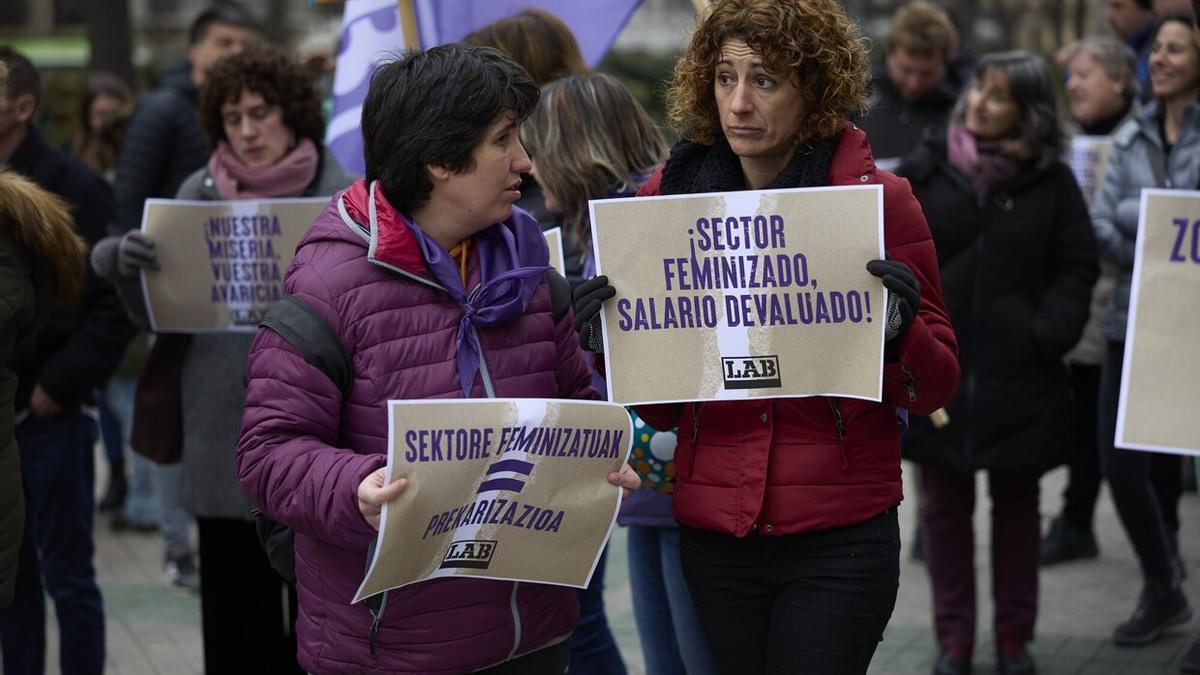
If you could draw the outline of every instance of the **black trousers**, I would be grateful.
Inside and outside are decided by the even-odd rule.
[[[1178,506],[1182,490],[1182,457],[1175,455],[1122,449],[1114,445],[1124,350],[1124,343],[1109,342],[1101,383],[1100,434],[1102,465],[1118,515],[1136,553],[1146,581],[1162,586],[1171,583],[1174,574],[1170,558],[1177,548],[1177,535],[1179,527]]]
[[[1070,368],[1073,393],[1070,410],[1070,428],[1069,445],[1067,449],[1068,483],[1063,494],[1062,518],[1066,523],[1083,530],[1089,531],[1093,530],[1093,518],[1101,484],[1100,453],[1098,442],[1098,428],[1099,390],[1101,366],[1071,363]]]
[[[254,524],[237,519],[214,518],[198,518],[203,648],[206,673],[255,673],[278,674],[303,673],[297,663],[295,630],[296,614],[296,593],[271,567],[258,539]]]
[[[730,675],[813,673],[832,675],[865,673],[894,608],[898,590],[900,538],[895,508],[861,523],[819,531],[780,536],[750,536],[742,538],[691,528],[681,529],[680,549],[684,574],[719,673]]]

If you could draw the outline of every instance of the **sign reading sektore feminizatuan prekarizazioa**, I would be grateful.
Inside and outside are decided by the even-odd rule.
[[[607,476],[626,463],[632,442],[631,418],[622,406],[602,402],[532,399],[487,399],[483,400],[389,401],[388,483],[405,476],[410,484],[398,498],[384,506],[372,561],[354,601],[391,589],[438,577],[465,576],[586,587],[613,525],[622,491],[607,482]]]
[[[605,304],[602,316],[609,400],[626,404],[697,400],[828,395],[880,400],[882,395],[882,363],[887,296],[879,279],[866,272],[866,262],[884,257],[881,185],[753,191],[590,201],[594,248],[599,272],[607,275],[618,294]]]
[[[1141,207],[1132,280],[1115,442],[1117,447],[1170,453],[1200,455],[1200,416],[1196,415],[1200,392],[1200,310],[1200,191],[1146,189],[1141,192]]]
[[[155,241],[160,270],[143,272],[142,282],[152,329],[157,332],[254,332],[267,309],[283,295],[283,277],[301,237],[328,202],[328,197],[315,198],[223,201],[147,200],[141,229]]]

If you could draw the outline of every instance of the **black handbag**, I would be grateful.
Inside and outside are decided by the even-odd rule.
[[[136,385],[130,443],[133,449],[143,456],[159,464],[172,464],[181,461],[183,433],[182,414],[182,374],[183,362],[192,337],[188,334],[164,333],[157,335]]]

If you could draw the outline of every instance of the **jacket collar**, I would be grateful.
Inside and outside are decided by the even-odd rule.
[[[1161,131],[1161,119],[1164,113],[1162,103],[1159,99],[1154,99],[1144,107],[1135,118],[1138,132],[1160,148],[1165,147]],[[1200,103],[1193,103],[1185,109],[1181,125],[1180,140],[1187,136],[1200,130]]]
[[[424,278],[429,276],[416,236],[412,233],[404,216],[391,205],[375,180],[368,185],[365,179],[359,179],[336,197],[339,215],[347,226],[366,241],[368,248],[368,258],[371,262]]]
[[[33,176],[48,147],[44,142],[36,127],[31,124],[26,126],[26,134],[9,159],[8,164],[9,168],[25,176]]]
[[[835,185],[857,185],[877,182],[874,161],[865,132],[848,123],[838,137],[818,142],[806,153],[797,155],[765,189]],[[683,140],[676,144],[662,172],[659,188],[662,194],[680,194],[727,191],[745,189],[741,167],[724,137],[719,135],[710,146]]]

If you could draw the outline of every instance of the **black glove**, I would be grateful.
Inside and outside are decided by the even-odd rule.
[[[604,349],[600,319],[600,313],[604,301],[615,296],[615,288],[609,284],[607,276],[599,275],[575,287],[573,294],[573,308],[574,312],[573,327],[579,334],[581,347],[594,353],[603,353]]]
[[[920,301],[920,284],[910,270],[903,262],[889,260],[874,260],[867,263],[866,268],[869,273],[882,279],[883,286],[889,290],[889,298],[886,310],[885,339],[888,344],[898,344],[915,317]]]
[[[121,238],[118,249],[117,262],[118,273],[124,277],[135,276],[143,269],[154,271],[160,269],[154,241],[139,230],[132,230]]]

